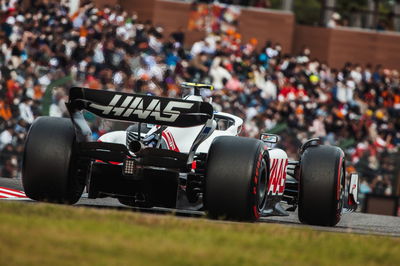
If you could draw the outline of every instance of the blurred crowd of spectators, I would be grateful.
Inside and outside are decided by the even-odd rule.
[[[66,7],[59,4],[37,4],[24,12],[18,6],[18,1],[1,1],[0,59],[0,177],[19,177],[24,138],[35,117],[45,114],[56,116],[68,116],[63,102],[68,98],[66,88],[72,84],[93,88],[178,97],[188,93],[179,87],[179,82],[188,81],[212,83],[216,89],[212,92],[204,92],[206,97],[212,95],[215,109],[235,114],[245,119],[242,135],[257,138],[261,132],[273,132],[282,135],[282,145],[287,151],[290,158],[297,159],[297,148],[308,138],[319,137],[325,143],[341,146],[348,155],[348,170],[353,171],[355,167],[361,174],[362,191],[389,195],[395,193],[396,173],[396,158],[400,144],[400,77],[397,70],[386,69],[378,64],[363,66],[348,62],[340,69],[334,69],[312,57],[311,51],[306,47],[297,55],[283,54],[281,44],[269,42],[261,45],[255,38],[243,43],[240,34],[233,32],[211,34],[204,39],[196,42],[186,50],[183,46],[185,35],[180,29],[166,36],[164,29],[147,22],[139,22],[136,14],[129,14],[118,7],[110,7],[100,10],[89,4],[82,6],[79,11],[71,15]],[[88,116],[96,137],[111,129],[111,125]],[[55,81],[70,76],[71,82],[60,86],[51,86]]]

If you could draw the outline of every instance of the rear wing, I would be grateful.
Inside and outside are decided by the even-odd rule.
[[[206,102],[201,102],[144,95],[124,93],[120,92],[99,90],[78,87],[74,87],[69,90],[69,99],[67,106],[73,120],[76,112],[84,109],[93,113],[98,116],[106,119],[154,124],[179,127],[190,127],[204,124],[213,117],[213,110],[212,105]]]

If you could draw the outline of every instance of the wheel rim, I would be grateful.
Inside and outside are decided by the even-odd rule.
[[[264,208],[266,200],[267,188],[267,169],[265,160],[262,160],[262,162],[259,171],[260,173],[258,185],[258,197],[257,199],[258,203],[258,210],[261,212]]]

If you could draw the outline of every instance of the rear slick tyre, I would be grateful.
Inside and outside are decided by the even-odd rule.
[[[22,171],[22,181],[25,193],[30,198],[38,201],[42,201],[54,203],[73,204],[77,202],[81,196],[85,185],[85,177],[80,177],[77,172],[77,162],[74,150],[75,144],[75,132],[71,120],[66,118],[46,117],[40,117],[35,120],[30,129],[25,144]]]
[[[325,226],[334,226],[340,221],[343,204],[343,196],[345,181],[345,163],[343,151],[339,147],[319,145],[307,148],[301,156],[300,165],[299,200],[299,204],[298,217],[301,222],[307,224]]]
[[[228,136],[222,136],[216,138],[211,145],[208,154],[204,198],[205,208],[211,218],[217,218],[233,220],[250,221],[254,221],[258,220],[265,206],[267,193],[266,192],[268,180],[268,168],[269,164],[268,157],[268,152],[262,142],[256,139]]]

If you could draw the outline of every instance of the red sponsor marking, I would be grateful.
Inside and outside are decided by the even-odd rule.
[[[274,192],[273,190],[274,194],[278,194],[277,193],[279,189],[280,183],[281,170],[283,162],[281,159],[278,159],[278,166],[276,168],[274,182],[275,180]]]
[[[285,184],[286,178],[286,168],[288,163],[288,159],[286,159],[282,162],[282,166],[279,173],[280,175],[278,182],[279,182],[279,187],[278,194],[280,194],[280,195],[284,193]]]
[[[168,130],[164,130],[162,133],[162,137],[163,137],[168,147],[168,149],[179,152],[179,150],[178,146],[177,146],[172,134]]]
[[[279,160],[277,159],[272,159],[272,164],[270,172],[270,177],[268,187],[268,193],[271,192],[274,194],[273,189],[274,191],[274,186],[276,183],[276,177],[277,165],[279,162]]]
[[[180,152],[178,147],[173,136],[170,132],[168,132],[175,148],[174,151]]]
[[[270,172],[270,178],[268,186],[268,193],[270,193],[273,195],[279,195],[283,194],[285,185],[286,175],[286,168],[288,163],[288,159],[272,159],[272,164]]]

